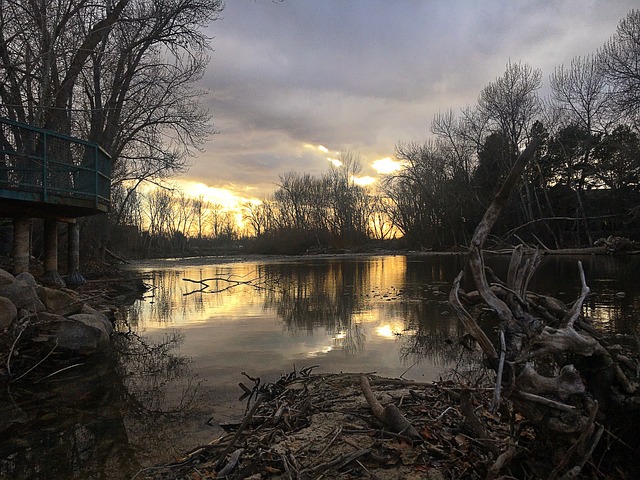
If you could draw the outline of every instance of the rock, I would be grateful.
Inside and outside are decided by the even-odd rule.
[[[39,297],[45,306],[47,311],[64,315],[79,313],[82,311],[83,305],[75,294],[71,294],[62,290],[45,287],[39,290]]]
[[[59,348],[76,352],[82,354],[88,355],[105,349],[108,344],[108,335],[105,341],[105,334],[99,329],[81,322],[65,318],[64,320],[57,322],[52,326],[55,328],[54,335],[57,340],[57,344]]]
[[[25,309],[32,312],[39,312],[45,310],[45,306],[40,300],[37,295],[36,288],[17,278],[12,284],[0,286],[0,295],[10,299],[17,309]]]
[[[15,280],[21,281],[31,286],[35,287],[39,286],[32,274],[28,272],[23,272],[15,276]]]
[[[46,318],[46,323],[41,326],[35,341],[42,341],[57,342],[57,348],[68,350],[85,355],[88,355],[106,350],[110,345],[110,333],[114,330],[111,324],[99,315],[85,314],[76,314],[66,318],[54,314],[44,313],[40,317]]]
[[[15,277],[10,273],[5,270],[1,269],[0,270],[0,286],[8,285],[14,282],[15,281]]]
[[[99,313],[93,314],[84,314],[86,313],[75,314],[68,317],[70,319],[81,322],[99,329],[105,334],[108,340],[109,335],[113,332],[113,327],[112,323],[108,320],[106,316],[98,312]]]
[[[5,297],[0,297],[0,331],[4,330],[7,327],[16,319],[17,315],[17,308],[9,298]]]

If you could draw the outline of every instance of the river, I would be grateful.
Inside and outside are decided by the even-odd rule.
[[[9,478],[132,478],[142,467],[179,457],[180,453],[221,435],[220,423],[233,423],[242,417],[244,403],[237,399],[242,393],[239,382],[251,389],[259,376],[261,383],[274,382],[284,375],[313,365],[315,372],[376,372],[381,375],[426,381],[474,369],[476,360],[459,347],[458,341],[463,332],[448,306],[447,296],[452,280],[465,265],[465,256],[417,254],[274,258],[218,258],[174,259],[136,263],[130,267],[151,287],[144,297],[119,313],[113,354],[52,381],[13,388],[0,396],[4,421],[0,452],[0,475]],[[640,288],[637,277],[640,257],[571,256],[565,257],[547,256],[543,261],[529,288],[572,303],[580,289],[577,261],[582,261],[591,291],[582,311],[601,328],[611,332],[629,333],[637,324],[636,312],[640,311]],[[487,255],[487,263],[504,279],[509,257]]]

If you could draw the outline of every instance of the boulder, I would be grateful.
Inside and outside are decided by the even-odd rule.
[[[31,312],[39,312],[45,310],[45,307],[38,297],[35,287],[23,281],[16,278],[16,280],[10,284],[0,286],[0,296],[8,297],[17,309],[25,309]]]
[[[71,319],[66,318],[51,325],[54,329],[54,336],[57,340],[57,346],[62,349],[66,350],[70,350],[81,354],[88,355],[105,349],[104,338],[103,332],[99,329]]]
[[[0,286],[2,286],[10,284],[14,282],[15,281],[15,277],[10,273],[5,270],[1,269],[0,270]]]
[[[17,315],[17,308],[9,298],[4,297],[0,296],[0,331],[4,330],[7,327],[16,319]]]
[[[83,305],[76,295],[63,290],[46,287],[42,287],[38,292],[40,299],[45,306],[47,311],[64,315],[79,313],[82,311]]]
[[[29,285],[34,287],[38,287],[38,284],[34,277],[31,273],[27,272],[23,272],[15,276],[15,280],[21,281]]]
[[[108,343],[109,341],[109,337],[113,331],[113,324],[108,320],[106,316],[98,312],[99,313],[93,314],[87,314],[83,313],[71,315],[68,318],[85,324],[86,325],[99,329],[102,333]]]
[[[99,315],[85,314],[76,314],[69,317],[64,317],[54,314],[45,313],[38,315],[47,321],[40,326],[40,330],[34,340],[39,341],[57,342],[57,348],[64,350],[69,350],[79,354],[88,355],[109,349],[110,343],[109,336],[113,328],[110,322],[106,321]]]

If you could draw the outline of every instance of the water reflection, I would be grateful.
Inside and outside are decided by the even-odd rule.
[[[436,378],[443,368],[454,360],[449,345],[454,344],[460,333],[459,326],[450,314],[447,302],[448,283],[462,263],[461,256],[433,257],[429,260],[401,255],[342,258],[311,258],[209,265],[196,263],[190,268],[170,265],[167,269],[140,269],[154,288],[144,301],[139,302],[132,308],[130,322],[146,334],[156,335],[168,328],[180,328],[186,332],[185,350],[209,376],[223,377],[253,368],[259,370],[256,374],[281,372],[296,364],[313,359],[329,370],[378,371],[397,376],[418,360],[421,366],[413,372],[417,378]]]
[[[302,353],[308,358],[339,351],[346,357],[366,357],[368,349],[391,343],[398,356],[392,364],[397,368],[419,359],[439,367],[452,363],[454,355],[448,347],[463,333],[449,312],[447,296],[452,279],[465,264],[464,257],[459,255],[429,256],[400,256],[305,259],[210,265],[205,263],[147,271],[148,281],[154,286],[151,294],[131,310],[131,323],[136,324],[143,317],[143,330],[152,331],[169,327],[191,329],[200,326],[199,334],[212,335],[210,349],[225,349],[229,342],[238,341],[240,331],[254,339],[253,350],[278,349],[286,359]],[[635,280],[636,258],[590,257],[546,257],[530,286],[537,291],[554,295],[567,302],[574,301],[580,288],[576,262],[582,259],[592,293],[585,304],[585,314],[609,330],[628,331],[633,312],[638,302]],[[508,263],[508,256],[488,256],[486,263],[504,278]],[[272,328],[276,320],[284,331],[278,335],[272,329],[263,337],[251,335],[253,327],[263,331],[266,323]],[[202,352],[189,350],[190,355],[203,356]]]
[[[148,463],[166,459],[167,451],[177,455],[187,446],[175,442],[186,434],[184,420],[196,409],[201,409],[197,386],[189,369],[188,360],[176,352],[181,340],[179,335],[166,337],[162,343],[152,343],[136,335],[131,330],[121,328],[129,331],[114,337],[114,350],[108,354],[91,359],[83,365],[48,377],[32,378],[30,382],[12,385],[0,397],[0,478],[23,479],[49,479],[130,478]]]

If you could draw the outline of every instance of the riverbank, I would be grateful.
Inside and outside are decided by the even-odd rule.
[[[512,459],[509,447],[513,442],[530,443],[529,433],[520,419],[510,425],[520,430],[516,437],[509,433],[510,423],[499,414],[491,414],[487,408],[491,399],[491,388],[457,386],[450,382],[424,383],[355,374],[311,374],[303,369],[274,384],[254,386],[252,400],[247,403],[247,413],[241,423],[226,426],[230,433],[194,449],[175,462],[141,470],[134,479],[219,478],[279,479],[300,478],[346,479],[351,478],[404,479],[496,478],[502,475],[523,479],[521,463]],[[399,418],[409,422],[403,427],[397,423]]]
[[[141,294],[146,288],[141,280],[117,271],[112,271],[73,290],[64,288],[50,288],[37,282],[33,275],[25,272],[15,276],[0,268],[0,383],[7,384],[24,379],[29,375],[36,379],[67,367],[77,359],[103,353],[111,349],[111,335],[114,330],[115,314],[119,308]]]
[[[311,374],[303,369],[271,385],[255,385],[251,392],[243,422],[226,425],[229,433],[190,451],[174,462],[141,469],[133,478],[152,480],[224,478],[229,479],[307,479],[316,478],[342,480],[358,478],[400,480],[575,478],[570,476],[549,475],[549,452],[540,447],[547,442],[538,438],[528,421],[514,411],[510,402],[505,400],[497,413],[490,410],[494,388],[482,383],[448,382],[422,383],[362,374]],[[579,478],[622,479],[637,478],[638,467],[634,461],[619,462],[635,449],[607,431],[603,445],[586,458]]]

